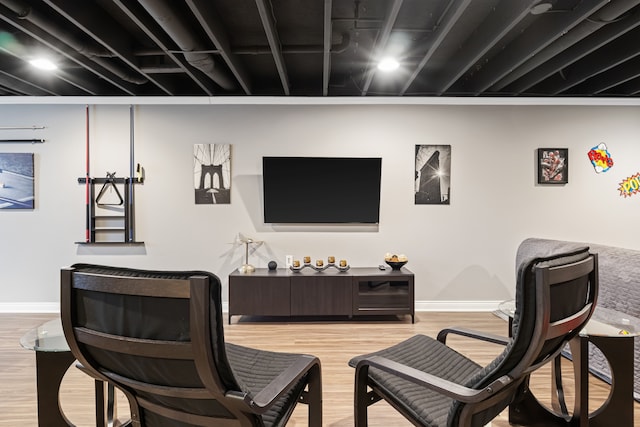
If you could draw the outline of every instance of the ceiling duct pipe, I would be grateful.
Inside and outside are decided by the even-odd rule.
[[[169,3],[163,0],[139,0],[139,2],[173,40],[181,50],[187,62],[204,73],[225,90],[234,90],[236,87],[235,81],[230,78],[225,71],[217,67],[212,54],[200,52],[206,49],[202,42],[198,41],[189,29],[189,25],[182,20],[175,11],[171,9]]]
[[[112,62],[102,58],[109,57],[113,57],[113,53],[106,49],[95,46],[91,47],[86,44],[70,33],[63,27],[55,23],[49,18],[38,12],[29,5],[19,0],[0,0],[0,4],[10,9],[16,14],[18,19],[25,20],[37,26],[51,35],[69,46],[76,51],[115,75],[121,79],[131,83],[140,85],[148,82],[147,79],[139,75],[133,75],[123,70]]]

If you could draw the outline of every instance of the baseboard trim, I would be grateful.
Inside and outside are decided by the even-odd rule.
[[[496,301],[489,300],[487,301],[466,301],[457,300],[453,301],[415,301],[415,311],[420,312],[491,312],[497,309],[502,300]]]
[[[418,312],[482,312],[486,311],[490,312],[496,310],[501,301],[415,301],[415,310]],[[55,302],[41,302],[39,303],[27,302],[21,303],[0,303],[0,313],[59,313],[59,303]],[[228,302],[224,302],[222,305],[223,312],[228,313]]]
[[[0,313],[59,313],[60,309],[60,304],[56,302],[20,302],[18,303],[0,303]]]

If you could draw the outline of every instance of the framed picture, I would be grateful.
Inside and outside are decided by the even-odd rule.
[[[0,209],[34,209],[34,153],[0,153]]]
[[[194,144],[194,168],[193,172],[194,176],[195,204],[230,204],[231,180],[231,144]]]
[[[451,160],[451,145],[415,145],[414,189],[415,204],[427,204],[450,205]]]
[[[538,171],[538,184],[568,184],[568,148],[539,148],[537,157]]]

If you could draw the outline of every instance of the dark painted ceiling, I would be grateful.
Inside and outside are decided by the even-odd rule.
[[[393,96],[487,96],[638,97],[640,92],[640,0],[549,0],[542,3],[538,0],[85,0],[0,0],[0,96]],[[56,60],[60,69],[47,74],[35,70],[27,61],[41,52]],[[399,58],[400,68],[391,74],[376,70],[377,58],[393,54]]]

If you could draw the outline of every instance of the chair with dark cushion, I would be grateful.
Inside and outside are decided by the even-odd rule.
[[[215,275],[200,271],[150,271],[82,264],[61,270],[61,313],[64,332],[72,352],[90,375],[113,384],[124,392],[130,403],[133,426],[284,426],[298,402],[308,404],[309,426],[318,427],[322,425],[321,371],[319,359],[310,355],[270,352],[224,343],[221,305],[221,283]]]
[[[448,328],[439,332],[437,340],[420,334],[387,349],[353,358],[348,364],[356,368],[355,381],[355,426],[362,427],[367,425],[367,407],[383,399],[415,425],[434,427],[457,426],[485,426],[516,399],[532,372],[556,357],[567,342],[573,338],[588,321],[595,307],[598,287],[597,257],[585,247],[573,251],[550,254],[537,254],[521,261],[517,272],[516,305],[512,328],[512,339],[461,328]],[[446,338],[450,333],[503,345],[505,350],[487,366],[482,366],[446,345]]]

